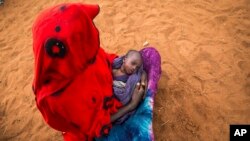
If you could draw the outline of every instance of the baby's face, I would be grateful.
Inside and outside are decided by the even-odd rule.
[[[126,73],[130,75],[131,74],[132,74],[138,70],[142,64],[142,62],[141,57],[135,54],[131,54],[133,55],[130,55],[126,57],[125,58],[123,63],[125,71],[126,71]]]

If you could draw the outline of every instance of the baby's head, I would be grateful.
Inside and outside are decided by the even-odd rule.
[[[138,51],[134,50],[129,50],[125,56],[123,60],[123,63],[121,67],[125,72],[126,74],[130,74],[129,75],[134,73],[135,72],[141,67],[142,63],[142,59],[141,55]]]

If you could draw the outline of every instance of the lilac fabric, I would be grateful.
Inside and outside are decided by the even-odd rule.
[[[157,91],[157,84],[160,78],[161,74],[161,58],[159,52],[153,47],[146,47],[139,51],[141,53],[143,61],[143,68],[147,74],[148,82],[148,89],[149,89],[152,91],[153,97]]]
[[[129,77],[129,75],[122,75],[120,76],[113,76],[113,79],[118,81],[122,81],[122,82],[126,83]]]

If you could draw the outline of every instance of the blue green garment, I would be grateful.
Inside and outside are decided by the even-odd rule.
[[[97,138],[96,141],[149,141],[153,140],[152,122],[153,110],[153,96],[152,92],[148,89],[146,98],[144,99],[137,109],[134,114],[129,117],[124,123],[120,124],[115,124],[112,128],[108,136],[104,136],[100,138]]]

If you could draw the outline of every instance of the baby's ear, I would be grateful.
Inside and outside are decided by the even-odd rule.
[[[86,4],[82,5],[82,7],[83,9],[92,20],[97,16],[100,10],[99,5],[91,5]]]

